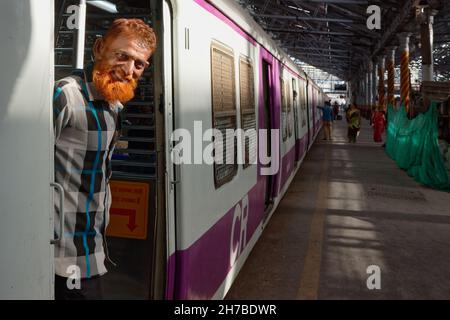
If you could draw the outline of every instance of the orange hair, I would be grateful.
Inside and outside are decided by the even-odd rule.
[[[153,53],[156,49],[156,36],[153,29],[149,26],[141,19],[127,19],[121,18],[114,21],[105,35],[103,40],[107,41],[109,39],[117,37],[120,34],[122,34],[136,38],[142,41],[142,44]]]

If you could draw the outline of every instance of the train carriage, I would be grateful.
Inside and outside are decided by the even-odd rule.
[[[53,160],[51,120],[53,81],[90,62],[92,41],[105,32],[111,21],[119,17],[139,17],[154,28],[158,37],[158,48],[151,60],[152,65],[139,84],[135,98],[126,105],[123,112],[121,137],[113,158],[113,204],[108,231],[108,245],[110,256],[117,266],[110,266],[105,278],[105,297],[139,299],[223,299],[285,193],[322,126],[318,105],[323,105],[326,95],[270,38],[234,0],[128,0],[119,5],[100,0],[96,6],[88,1],[40,0],[38,8],[35,0],[1,3],[1,21],[17,18],[14,12],[21,12],[30,29],[27,34],[13,28],[2,28],[1,37],[13,50],[26,53],[22,56],[10,56],[1,62],[2,66],[16,66],[21,58],[28,62],[6,74],[2,74],[2,83],[10,84],[10,78],[20,79],[8,90],[17,94],[29,86],[36,72],[41,75],[42,85],[29,91],[29,95],[8,100],[1,106],[2,112],[14,114],[15,110],[31,110],[28,120],[39,119],[38,141],[47,141],[27,153],[13,141],[11,135],[17,135],[21,142],[31,131],[15,125],[24,113],[17,113],[17,117],[0,117],[0,145],[25,157],[33,157],[37,152],[39,161],[21,174],[14,176],[15,185],[2,179],[0,209],[23,214],[10,214],[2,216],[2,236],[6,226],[15,225],[19,230],[15,233],[5,230],[16,242],[2,242],[0,251],[10,254],[1,276],[1,296],[19,298],[53,298],[51,263],[53,250],[49,237],[53,236],[52,205],[59,195],[49,187],[53,180]],[[224,157],[244,158],[243,163],[204,163],[205,148],[212,143],[216,147],[224,147]],[[212,139],[209,128],[224,133],[228,130],[253,130],[255,137],[236,136],[227,147],[224,141]],[[192,150],[179,148],[183,141],[173,132],[190,133]],[[10,201],[12,192],[30,193],[28,204]],[[9,156],[2,163],[4,171],[15,171],[15,157]],[[37,268],[25,267],[15,272],[10,270],[25,261],[34,261]],[[272,160],[263,164],[258,156],[263,145]],[[32,232],[21,225],[40,221]],[[29,186],[30,176],[34,188],[42,188],[38,194],[33,195]],[[69,24],[75,13],[79,25],[74,29]],[[28,106],[32,100],[39,101],[38,106]],[[37,46],[36,41],[43,38],[48,39]],[[265,174],[271,167],[276,169],[270,175]],[[254,149],[250,142],[254,138],[257,143]],[[35,239],[32,248],[25,245]],[[175,163],[179,157],[185,160],[181,163]]]

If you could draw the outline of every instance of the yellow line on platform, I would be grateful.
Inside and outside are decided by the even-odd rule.
[[[297,299],[302,300],[317,300],[319,287],[323,239],[326,205],[328,194],[328,180],[327,182],[329,165],[329,147],[327,147],[325,151],[325,159],[323,160],[322,171],[320,177],[318,192],[315,204],[315,210],[313,214],[310,230],[309,243],[304,265],[301,276],[299,289],[297,295]]]

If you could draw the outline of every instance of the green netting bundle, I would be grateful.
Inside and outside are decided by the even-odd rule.
[[[450,179],[439,148],[438,141],[438,118],[437,105],[434,101],[427,112],[419,115],[412,120],[408,119],[404,106],[396,110],[392,106],[388,106],[388,119],[386,145],[386,151],[391,158],[397,163],[399,167],[407,171],[407,173],[417,181],[430,187],[450,192]]]

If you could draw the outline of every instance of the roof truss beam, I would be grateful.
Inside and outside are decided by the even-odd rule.
[[[319,17],[297,16],[290,16],[274,14],[261,14],[257,16],[263,18],[268,18],[281,20],[302,21],[326,22],[347,23],[354,23],[354,20],[348,19],[335,18],[327,17]]]
[[[267,30],[266,31],[276,32],[287,33],[292,33],[311,34],[322,34],[326,35],[345,36],[352,36],[356,35],[354,33],[346,32],[334,32],[328,31],[308,30],[291,30],[282,28],[278,28],[270,27],[265,29]]]

